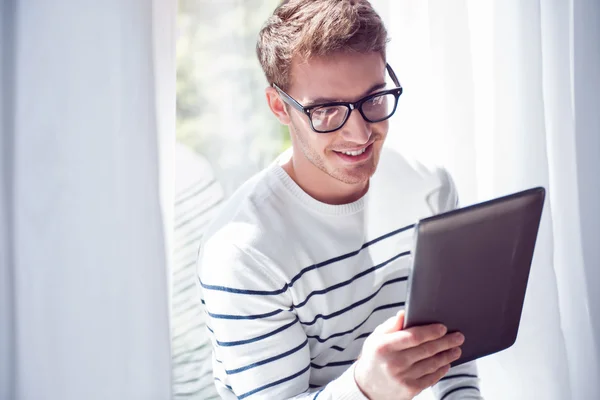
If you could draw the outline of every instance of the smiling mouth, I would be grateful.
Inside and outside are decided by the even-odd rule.
[[[370,142],[362,148],[361,149],[353,150],[334,150],[334,152],[345,155],[355,157],[359,156],[366,152],[373,144],[375,142]]]
[[[351,156],[357,156],[363,154],[366,150],[368,146],[356,151],[338,151],[338,153],[339,153]]]

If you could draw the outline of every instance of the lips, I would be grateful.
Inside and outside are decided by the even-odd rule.
[[[365,152],[374,142],[375,141],[370,141],[369,143],[364,146],[360,148],[348,149],[333,150],[334,152],[343,154],[351,156],[357,156]]]
[[[351,156],[358,156],[366,151],[366,150],[368,146],[359,150],[351,151],[340,151],[339,153],[345,154]]]
[[[335,154],[343,161],[347,163],[354,163],[361,162],[368,159],[371,156],[373,147],[372,143],[364,147],[356,150],[352,150],[334,151]]]

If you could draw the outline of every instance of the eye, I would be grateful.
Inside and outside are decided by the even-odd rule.
[[[385,98],[385,96],[376,96],[369,100],[370,105],[380,105],[384,102]]]
[[[323,107],[325,108],[320,108],[316,110],[313,112],[313,116],[320,118],[326,118],[335,116],[339,111],[340,111],[338,107]]]

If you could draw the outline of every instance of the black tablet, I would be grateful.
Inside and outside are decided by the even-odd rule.
[[[434,216],[420,221],[416,224],[412,271],[409,278],[406,307],[405,328],[433,323],[441,323],[447,326],[449,332],[461,331],[465,336],[461,358],[450,365],[455,366],[509,348],[516,341],[545,195],[545,188],[538,187],[507,196]]]

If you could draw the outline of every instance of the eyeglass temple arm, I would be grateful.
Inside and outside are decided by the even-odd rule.
[[[401,87],[401,85],[396,75],[391,66],[387,63],[386,64],[386,68],[395,85],[398,87]]]
[[[284,101],[299,111],[303,113],[308,114],[308,113],[303,106],[285,92],[274,83],[272,83],[272,85],[283,98]]]

